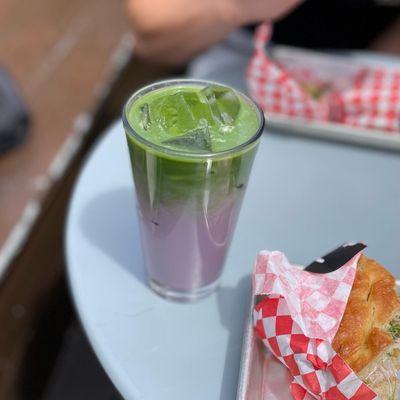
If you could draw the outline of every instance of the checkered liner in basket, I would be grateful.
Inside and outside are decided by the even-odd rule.
[[[321,68],[313,66],[297,68],[293,65],[289,68],[268,56],[265,47],[270,38],[271,30],[270,25],[264,24],[257,28],[255,36],[255,52],[250,62],[247,73],[247,77],[250,94],[267,113],[272,113],[305,119],[336,122],[355,127],[380,130],[393,133],[400,133],[400,69],[394,69],[382,67],[373,67],[360,64],[357,72],[347,87],[337,87],[336,82],[341,79],[340,74],[333,69],[329,82],[320,82]],[[329,87],[316,97],[307,87],[307,82],[314,87]]]
[[[288,368],[293,378],[290,387],[294,399],[359,400],[379,399],[367,385],[363,383],[346,363],[334,350],[331,344],[340,324],[354,280],[357,264],[361,252],[336,271],[325,274],[318,274],[307,272],[295,265],[291,265],[283,253],[262,251],[258,256],[254,275],[254,294],[259,300],[256,304],[253,316],[255,331],[269,350]]]

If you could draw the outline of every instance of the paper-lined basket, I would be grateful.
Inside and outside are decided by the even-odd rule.
[[[315,325],[315,321],[328,308],[330,299],[338,298],[346,303],[355,273],[359,252],[346,262],[344,266],[332,274],[309,274],[320,280],[313,286],[311,278],[308,283],[312,290],[307,295],[307,304],[315,304],[316,299],[320,300],[321,282],[329,280],[328,293],[323,293],[328,299],[319,303],[314,313],[306,306],[302,306],[310,315],[307,323],[299,320],[299,315],[292,314],[294,305],[283,301],[282,293],[284,284],[270,274],[280,275],[283,271],[286,280],[290,269],[299,280],[305,273],[301,267],[291,265],[283,254],[278,252],[261,252],[258,257],[254,277],[254,289],[249,320],[247,325],[243,344],[242,361],[237,400],[282,400],[319,398],[312,394],[312,389],[324,393],[325,399],[343,399],[364,400],[378,398],[372,390],[362,382],[340,357],[335,353],[330,344],[338,327],[331,320],[331,325],[323,332]],[[297,335],[303,339],[292,348],[288,337]],[[345,308],[339,306],[335,321],[339,323]],[[320,259],[313,263],[314,267],[325,260]],[[312,336],[318,334],[319,338],[307,338],[305,334]],[[280,323],[275,322],[282,316],[284,321]],[[328,311],[328,315],[333,316],[332,311]],[[271,297],[265,293],[273,293]],[[316,290],[320,294],[313,294]],[[298,290],[304,292],[304,288]],[[304,379],[305,374],[309,377]],[[354,248],[353,252],[359,249]]]

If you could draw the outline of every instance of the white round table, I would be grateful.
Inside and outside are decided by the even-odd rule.
[[[66,234],[66,253],[71,290],[82,324],[101,363],[115,385],[126,400],[175,400],[179,399],[202,400],[231,400],[235,398],[240,360],[242,333],[247,316],[250,294],[250,273],[257,252],[263,248],[284,250],[293,262],[307,263],[347,240],[364,240],[370,245],[366,253],[377,258],[395,273],[399,274],[400,258],[400,155],[350,146],[270,133],[263,136],[220,288],[216,293],[196,303],[186,304],[172,303],[157,296],[146,285],[138,233],[133,187],[127,149],[121,123],[117,121],[104,135],[88,158],[76,185],[69,210]]]

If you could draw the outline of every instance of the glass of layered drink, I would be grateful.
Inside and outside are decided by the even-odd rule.
[[[135,187],[143,251],[150,287],[163,297],[183,301],[195,300],[208,294],[217,287],[234,230],[250,172],[264,124],[264,114],[248,97],[229,87],[211,82],[185,79],[159,82],[148,86],[134,93],[128,101],[123,112],[123,119],[130,156]]]

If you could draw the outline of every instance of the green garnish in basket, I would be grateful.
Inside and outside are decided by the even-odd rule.
[[[394,340],[400,338],[400,322],[396,321],[391,321],[389,324],[388,333],[390,333]]]

